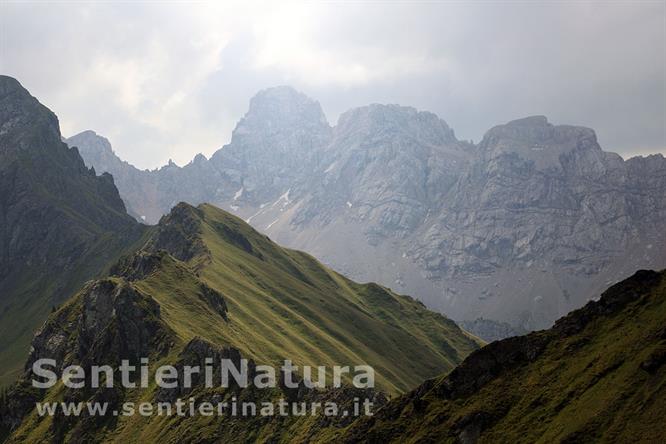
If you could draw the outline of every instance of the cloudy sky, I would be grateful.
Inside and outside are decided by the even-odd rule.
[[[454,128],[458,137],[478,141],[490,126],[528,115],[545,114],[554,123],[578,124],[594,128],[604,149],[626,155],[666,152],[666,2],[488,2],[430,2],[224,3],[191,2],[17,3],[0,2],[0,72],[15,77],[59,116],[65,137],[89,128],[109,138],[119,156],[144,169],[160,166],[170,158],[182,166],[199,152],[209,155],[229,141],[234,126],[247,109],[249,100],[259,89],[282,84],[292,85],[320,102],[332,125],[346,109],[371,103],[398,103],[437,113]]]

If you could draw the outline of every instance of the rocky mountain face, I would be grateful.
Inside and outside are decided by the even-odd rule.
[[[330,139],[331,129],[319,104],[306,96],[287,87],[278,87],[262,91],[251,100],[249,111],[240,121],[233,132],[230,145],[215,153],[210,159],[210,163],[226,180],[226,185],[233,185],[232,189],[219,188],[217,199],[239,200],[242,196],[244,201],[255,202],[264,202],[275,199],[287,191],[292,185],[300,183],[312,174],[311,167],[320,163],[323,149]]]
[[[415,295],[428,305],[461,321],[481,317],[528,329],[543,328],[637,268],[659,268],[666,265],[666,159],[660,155],[626,160],[602,150],[592,129],[552,124],[543,116],[529,117],[492,128],[478,145],[458,140],[450,127],[436,115],[397,105],[372,105],[345,112],[335,127],[330,127],[317,103],[285,86],[260,92],[251,102],[249,111],[236,127],[231,142],[207,160],[201,155],[182,168],[170,165],[155,171],[140,171],[116,159],[102,160],[97,141],[79,135],[67,140],[70,146],[79,146],[88,165],[112,173],[130,210],[153,224],[177,202],[212,203],[238,215],[283,244],[308,251],[340,271],[358,280],[376,280],[399,291]]]
[[[372,417],[359,420],[336,438],[336,442],[439,442],[443,443],[546,442],[662,442],[666,437],[666,426],[661,420],[666,402],[666,273],[643,270],[608,289],[599,299],[557,321],[552,329],[495,342],[474,353],[449,374],[426,382],[415,390],[390,402]]]
[[[85,281],[101,272],[106,265],[142,235],[144,228],[126,214],[124,205],[109,174],[96,175],[95,171],[86,167],[77,150],[62,143],[57,117],[33,97],[13,78],[0,76],[0,347],[0,383],[4,384],[14,378],[25,358],[33,331],[46,317],[53,306],[61,303]]]

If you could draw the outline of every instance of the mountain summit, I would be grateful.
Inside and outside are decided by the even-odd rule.
[[[279,86],[262,90],[251,99],[248,112],[239,123],[234,133],[244,134],[248,131],[253,132],[262,129],[269,132],[277,132],[297,128],[308,128],[314,131],[322,130],[329,127],[328,123],[319,103],[289,86]]]

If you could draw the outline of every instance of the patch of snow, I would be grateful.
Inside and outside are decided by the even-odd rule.
[[[352,206],[352,203],[349,201],[346,202],[346,203],[348,207],[349,208],[353,207]]]
[[[289,189],[272,204],[271,208],[275,207],[275,206],[281,202],[285,202],[281,206],[284,207],[290,203],[290,199],[289,196],[291,189]]]
[[[236,201],[241,197],[244,191],[244,187],[241,187],[235,194],[233,200]]]
[[[238,211],[239,207],[240,206],[232,205],[229,207],[234,211]]]
[[[274,224],[278,222],[279,219],[277,219],[275,220],[269,224],[266,228],[267,230],[271,228]]]
[[[334,161],[324,172],[324,173],[328,173],[332,171],[335,167],[337,165],[337,161]]]
[[[261,208],[260,210],[251,216],[247,219],[246,218],[246,223],[250,223],[252,219],[262,213],[263,211]]]
[[[143,215],[141,216],[140,217],[142,221],[146,221],[146,216]]]

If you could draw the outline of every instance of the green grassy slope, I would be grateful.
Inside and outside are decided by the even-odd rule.
[[[131,242],[139,237],[136,232],[126,237],[110,232],[97,234],[98,240],[88,247],[85,253],[73,260],[67,272],[57,271],[47,266],[23,267],[0,282],[0,292],[3,296],[0,301],[0,387],[7,386],[16,380],[21,374],[35,330],[43,323],[54,308],[65,300],[67,296],[74,295],[85,281],[103,275],[108,271],[109,265],[134,248]]]
[[[342,441],[357,442],[548,442],[664,442],[666,438],[666,292],[666,274],[643,271],[606,291],[599,302],[593,302],[560,320],[553,329],[494,343],[474,353],[449,375],[429,381],[414,391],[389,403],[374,418],[361,420],[348,430]]]
[[[238,350],[243,357],[253,359],[256,363],[278,366],[287,358],[297,365],[350,366],[365,364],[375,367],[377,388],[396,395],[415,386],[422,380],[450,370],[480,345],[478,340],[464,332],[451,320],[430,311],[410,297],[398,295],[378,285],[354,283],[320,264],[309,255],[280,247],[239,219],[210,205],[195,208],[181,203],[151,231],[142,250],[118,263],[112,270],[113,278],[90,284],[52,316],[33,343],[35,350],[29,362],[40,356],[56,356],[69,362],[92,361],[116,362],[120,357],[116,350],[135,349],[140,346],[124,347],[115,338],[122,336],[126,324],[142,332],[144,317],[125,319],[117,312],[128,303],[117,303],[114,313],[102,318],[110,325],[85,333],[73,327],[80,324],[96,284],[123,288],[140,300],[137,310],[143,310],[153,302],[159,305],[159,320],[160,342],[146,349],[155,363],[175,363],[185,358],[193,344],[202,343],[214,348]],[[234,439],[288,440],[299,434],[305,440],[313,434],[325,436],[315,418],[271,422],[262,420],[234,421],[230,419],[142,417],[120,418],[111,425],[85,425],[39,417],[33,412],[28,414],[12,434],[10,442],[57,440],[127,441],[202,442],[228,437]],[[17,409],[37,399],[61,399],[65,396],[96,396],[92,394],[67,395],[61,386],[46,393],[33,393],[25,379],[8,395],[12,401],[3,416],[16,417]],[[148,390],[127,391],[118,396],[126,400],[155,400],[159,394],[155,386]],[[333,391],[309,396],[339,397],[348,400],[350,395]],[[281,393],[268,391],[253,394],[261,399],[272,399]],[[66,345],[53,348],[53,337],[67,337],[54,342]],[[80,346],[84,344],[115,344],[110,346]],[[200,390],[202,396],[214,395]]]
[[[393,392],[405,391],[433,374],[451,369],[478,346],[477,342],[459,329],[450,319],[428,310],[420,303],[409,297],[397,295],[375,284],[357,284],[326,268],[309,255],[280,247],[239,219],[210,205],[202,205],[196,210],[184,207],[200,219],[204,244],[209,251],[208,263],[202,266],[200,273],[201,279],[224,296],[229,312],[229,323],[193,316],[189,306],[177,295],[179,282],[155,276],[142,285],[150,286],[164,310],[164,316],[185,340],[197,335],[214,343],[233,344],[246,354],[262,362],[275,362],[288,358],[297,363],[318,363],[322,365],[368,363],[378,370],[380,385]]]

